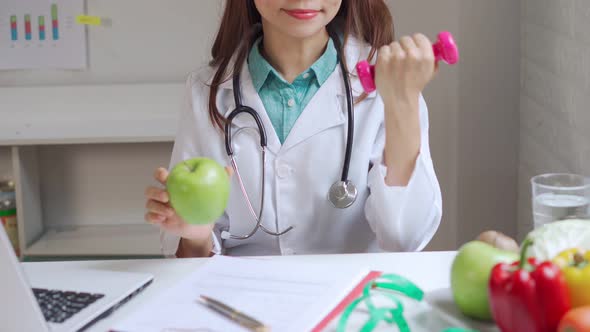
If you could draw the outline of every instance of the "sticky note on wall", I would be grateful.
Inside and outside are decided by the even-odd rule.
[[[95,16],[82,15],[78,15],[77,17],[76,15],[76,22],[77,24],[88,25],[99,26],[103,23],[101,17]]]

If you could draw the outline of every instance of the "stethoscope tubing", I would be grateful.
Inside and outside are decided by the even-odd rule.
[[[280,232],[273,232],[266,228],[262,223],[262,219],[264,206],[265,190],[266,157],[267,137],[265,129],[261,119],[257,112],[250,107],[242,105],[241,94],[240,73],[236,72],[233,76],[233,83],[235,107],[226,120],[224,133],[225,135],[225,147],[240,186],[242,194],[246,201],[250,213],[256,222],[256,225],[251,232],[245,235],[234,235],[227,231],[223,231],[221,234],[222,239],[229,239],[244,240],[250,238],[260,229],[269,235],[280,236],[285,234],[295,227],[291,226]],[[261,152],[262,156],[261,197],[260,209],[257,215],[244,185],[233,151],[231,129],[234,118],[243,113],[249,114],[255,121],[259,131]],[[346,192],[349,185],[352,188],[355,196],[346,204],[339,206],[333,202],[335,207],[345,208],[351,205],[356,198],[356,190],[354,186],[348,179],[348,175],[352,152],[352,145],[354,137],[354,117],[352,92],[346,66],[342,54],[340,41],[338,36],[334,33],[332,29],[329,29],[330,36],[333,40],[338,53],[338,57],[343,77],[346,93],[346,98],[348,114],[348,122],[345,155],[341,176],[341,182],[334,185],[341,185]]]
[[[335,46],[338,51],[338,56],[346,92],[348,116],[347,137],[344,162],[341,177],[341,181],[344,183],[348,182],[348,175],[352,152],[352,143],[354,139],[354,119],[352,91],[350,86],[350,82],[345,62],[342,56],[341,48],[341,44],[338,36],[333,33],[331,29],[329,29],[331,37],[334,40]]]

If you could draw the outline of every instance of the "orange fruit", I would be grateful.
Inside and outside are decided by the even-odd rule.
[[[585,306],[573,309],[567,312],[561,320],[558,328],[558,332],[590,332],[590,306]]]

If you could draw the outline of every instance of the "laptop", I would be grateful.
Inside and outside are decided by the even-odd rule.
[[[21,331],[40,332],[61,332],[80,331],[88,328],[101,319],[105,318],[148,286],[154,280],[152,275],[84,269],[63,269],[58,263],[52,269],[52,262],[39,267],[35,264],[21,265],[3,228],[0,225],[0,286],[0,331],[13,332]]]

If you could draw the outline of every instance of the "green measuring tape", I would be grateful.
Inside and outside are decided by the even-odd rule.
[[[424,297],[424,292],[416,285],[407,279],[398,275],[392,274],[386,274],[366,284],[360,297],[349,304],[343,312],[338,323],[337,332],[345,332],[348,321],[350,317],[359,304],[364,303],[367,307],[370,316],[368,320],[358,332],[371,332],[383,321],[391,325],[397,325],[399,332],[411,332],[408,324],[403,314],[404,310],[403,304],[395,294],[391,293],[383,293],[384,297],[392,302],[392,306],[384,308],[377,308],[374,304],[371,298],[371,290],[380,289],[393,291],[417,301],[422,301]],[[478,332],[459,328],[448,328],[441,332]]]

